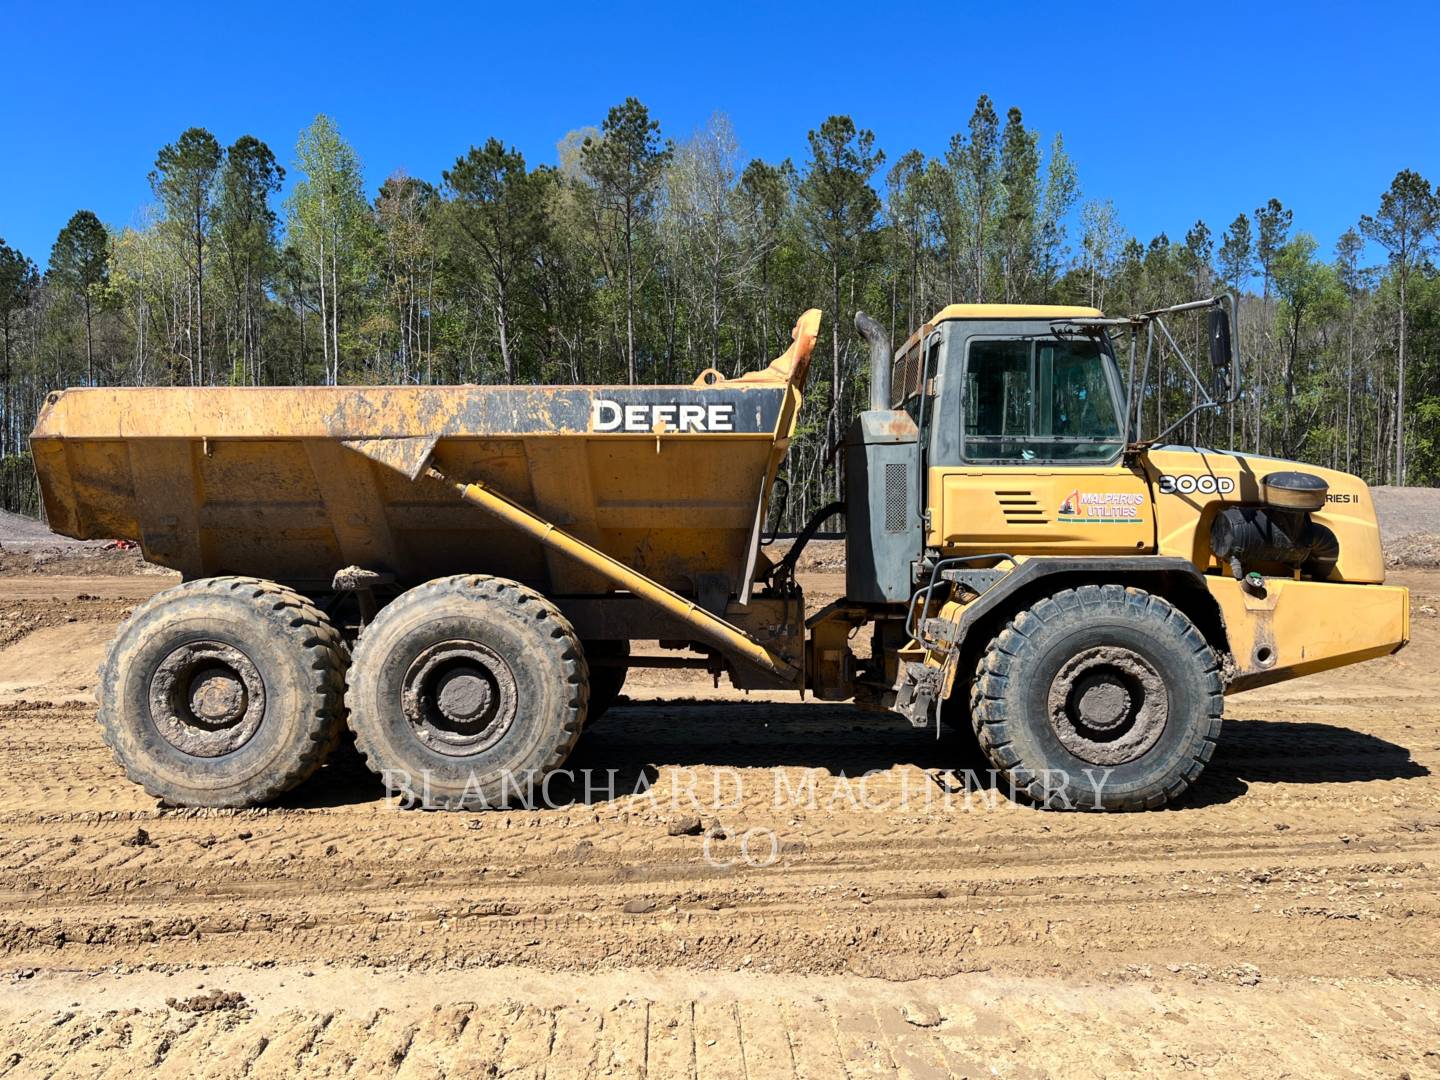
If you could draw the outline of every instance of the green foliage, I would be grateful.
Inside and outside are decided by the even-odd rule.
[[[1440,223],[1440,199],[1427,181],[1413,170],[1402,170],[1394,179],[1389,190],[1382,194],[1378,214],[1364,215],[1360,221],[1360,232],[1385,248],[1400,270],[1408,271]]]
[[[810,155],[798,187],[798,206],[807,237],[828,264],[830,289],[829,310],[836,313],[831,322],[831,381],[827,412],[827,443],[838,440],[843,425],[842,386],[846,363],[842,342],[848,344],[851,338],[844,314],[843,289],[879,254],[874,226],[881,202],[870,181],[885,159],[883,152],[876,149],[874,133],[857,127],[849,116],[831,116],[818,129],[808,132]],[[838,469],[833,474],[833,487],[837,497],[841,486]]]
[[[318,316],[325,382],[338,385],[342,378],[342,355],[348,342],[341,337],[341,312],[368,277],[367,242],[373,224],[363,192],[363,179],[359,158],[329,118],[321,113],[301,135],[296,150],[298,168],[302,179],[295,185],[287,205],[289,239],[305,269],[306,280],[302,289],[300,303],[310,305]]]
[[[662,173],[673,153],[673,144],[660,137],[660,125],[639,100],[629,96],[623,103],[610,109],[599,137],[588,137],[583,141],[580,158],[583,169],[593,184],[594,221],[601,251],[618,242],[623,270],[627,376],[629,383],[637,382],[636,338],[637,247],[649,240],[647,227]],[[612,283],[617,275],[608,258],[604,259],[605,275]]]
[[[208,229],[215,198],[215,183],[223,157],[219,143],[211,133],[201,128],[192,128],[185,131],[175,143],[167,145],[159,151],[150,179],[152,188],[165,207],[168,217],[188,233],[190,238],[203,237]]]
[[[546,203],[550,185],[549,170],[528,171],[522,154],[492,138],[480,148],[473,148],[443,175],[449,194],[450,252],[461,274],[481,287],[495,311],[499,347],[505,383],[516,382],[515,339],[518,312],[533,293],[531,278],[547,232]]]
[[[1279,199],[1271,198],[1264,207],[1259,208],[1254,212],[1258,233],[1255,244],[1255,256],[1262,273],[1264,294],[1268,297],[1273,274],[1273,264],[1276,254],[1286,242],[1293,218],[1293,212],[1284,208]]]
[[[49,388],[77,383],[232,385],[332,382],[689,382],[706,366],[733,375],[762,366],[786,348],[795,317],[808,306],[825,309],[824,329],[787,467],[793,486],[785,525],[795,527],[842,484],[830,447],[867,398],[867,358],[849,325],[857,307],[877,315],[898,344],[948,302],[1074,302],[1125,314],[1225,291],[1240,295],[1239,353],[1246,386],[1242,400],[1224,415],[1193,417],[1175,437],[1294,457],[1358,472],[1372,481],[1440,482],[1440,281],[1432,265],[1440,203],[1425,178],[1403,171],[1326,260],[1277,198],[1217,233],[1198,220],[1178,240],[1133,237],[1104,193],[1085,197],[1061,135],[1028,129],[1021,112],[983,97],[939,158],[911,150],[892,160],[851,116],[830,116],[809,133],[798,162],[748,160],[723,115],[673,142],[642,103],[631,97],[559,143],[557,167],[537,166],[497,138],[480,140],[439,177],[365,176],[357,153],[323,114],[301,134],[291,168],[296,181],[280,222],[274,202],[286,173],[264,142],[244,134],[223,150],[211,133],[193,127],[159,152],[151,179],[157,202],[131,227],[112,232],[84,211],[62,231],[43,282],[28,259],[0,243],[0,320],[4,349],[0,457],[12,461]],[[1141,415],[1152,435],[1191,409],[1196,390],[1169,348],[1157,350]],[[14,506],[29,498],[29,463],[0,465],[0,494]],[[1203,325],[1176,320],[1172,327],[1191,361],[1204,354]],[[1386,249],[1384,266],[1367,265],[1367,242]]]
[[[50,254],[48,275],[72,296],[98,299],[100,290],[108,283],[110,266],[110,247],[108,235],[102,223],[92,211],[82,210],[75,213],[59,234]]]
[[[1222,278],[1232,291],[1238,292],[1250,274],[1253,263],[1254,254],[1250,220],[1241,212],[1224,232],[1219,255],[1219,270]]]
[[[265,283],[272,277],[278,257],[275,232],[277,219],[269,198],[280,191],[285,173],[266,144],[248,134],[235,141],[225,153],[216,212],[216,235],[228,303],[233,319],[232,343],[238,336],[238,356],[232,348],[231,382],[259,383],[262,377],[265,307]]]
[[[38,517],[41,511],[38,488],[32,456],[28,451],[0,455],[0,509]]]
[[[96,307],[105,304],[110,274],[110,242],[105,228],[93,211],[81,210],[75,214],[61,231],[51,251],[49,275],[72,300],[78,301],[84,316],[86,367],[85,381],[87,385],[96,385],[93,331],[93,315]]]

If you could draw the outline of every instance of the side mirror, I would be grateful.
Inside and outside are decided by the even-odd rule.
[[[1208,312],[1208,328],[1210,361],[1214,377],[1215,397],[1221,401],[1230,397],[1231,371],[1233,360],[1233,352],[1229,314],[1223,308],[1215,307]]]

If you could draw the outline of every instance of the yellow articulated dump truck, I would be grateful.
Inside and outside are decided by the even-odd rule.
[[[795,428],[821,312],[802,315],[788,350],[765,369],[732,380],[708,370],[691,386],[80,389],[51,394],[31,438],[50,526],[69,537],[134,539],[150,561],[179,571],[185,580],[142,604],[120,629],[101,671],[99,721],[127,775],[166,804],[240,807],[270,800],[311,775],[349,727],[371,768],[437,806],[460,808],[526,800],[619,694],[631,666],[693,666],[726,676],[739,688],[800,693],[897,712],[918,728],[947,721],[971,727],[992,764],[1024,799],[1049,808],[1137,809],[1162,806],[1193,784],[1216,747],[1224,695],[1394,652],[1408,640],[1408,592],[1387,586],[1371,494],[1357,477],[1261,457],[1167,444],[1168,430],[1142,439],[1140,416],[1153,359],[1176,355],[1195,379],[1196,411],[1235,401],[1234,301],[1222,296],[1120,319],[1078,306],[947,306],[894,352],[876,322],[858,313],[855,326],[869,344],[871,399],[843,442],[846,500],[820,510],[781,559],[762,542],[773,488]],[[807,539],[841,510],[847,525],[846,597],[808,612],[794,571]],[[1192,365],[1165,321],[1201,319],[1209,356]],[[631,653],[637,639],[669,647]]]

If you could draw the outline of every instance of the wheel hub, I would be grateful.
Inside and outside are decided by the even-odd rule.
[[[217,757],[234,752],[247,743],[259,729],[265,710],[265,688],[257,667],[242,651],[222,641],[204,640],[177,646],[160,662],[150,682],[150,715],[159,734],[182,752],[199,757]]]
[[[1162,679],[1148,660],[1137,652],[1120,646],[1104,646],[1083,650],[1060,667],[1052,682],[1048,697],[1049,717],[1052,729],[1064,748],[1080,759],[1097,765],[1114,766],[1138,759],[1159,741],[1168,717],[1168,697]]]
[[[1077,687],[1077,702],[1076,707],[1079,719],[1085,726],[1097,731],[1113,730],[1124,722],[1132,706],[1132,696],[1122,681],[1104,676],[1090,676],[1084,689]]]
[[[518,711],[516,683],[508,664],[494,651],[475,641],[446,641],[425,649],[410,665],[405,675],[402,702],[403,710],[422,742],[438,753],[460,757],[477,754],[496,744],[512,726]]]
[[[467,666],[449,671],[437,680],[436,700],[442,714],[455,723],[468,723],[474,721],[485,713],[492,703],[493,695],[492,684],[484,671]]]
[[[191,712],[202,721],[214,725],[226,725],[234,723],[244,712],[246,701],[246,693],[243,681],[233,670],[216,667],[203,672],[191,680],[189,704]]]

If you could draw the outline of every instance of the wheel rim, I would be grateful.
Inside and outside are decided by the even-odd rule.
[[[248,742],[259,729],[265,713],[265,686],[256,665],[240,650],[224,642],[205,640],[183,644],[167,654],[157,667],[150,685],[151,715],[157,731],[170,745],[191,756],[213,758],[233,753]]]
[[[1084,650],[1063,664],[1052,681],[1048,699],[1050,724],[1061,744],[1076,757],[1094,764],[1113,767],[1139,758],[1159,741],[1168,717],[1168,696],[1158,672],[1143,655],[1121,646],[1103,646]]]
[[[510,667],[497,653],[475,641],[447,641],[427,648],[409,665],[403,684],[403,710],[417,737],[429,748],[446,756],[463,757],[481,752],[497,744],[514,723],[517,713],[516,683]]]

